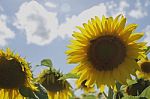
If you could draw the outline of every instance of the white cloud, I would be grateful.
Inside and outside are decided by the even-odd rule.
[[[7,45],[7,40],[9,39],[13,39],[15,37],[15,33],[10,29],[8,28],[6,19],[8,18],[4,15],[0,15],[0,43],[1,41],[0,46],[4,46]]]
[[[150,25],[147,25],[145,29],[143,30],[145,33],[146,34],[144,40],[146,42],[148,42],[149,47],[150,45]]]
[[[25,30],[25,32],[27,39],[27,43],[29,44],[33,43],[31,44],[43,45],[48,44],[57,37],[59,36],[63,38],[66,36],[71,37],[73,31],[77,30],[76,27],[77,26],[82,26],[83,23],[87,23],[88,20],[93,17],[96,16],[102,17],[102,15],[108,15],[115,16],[119,14],[127,14],[131,16],[136,18],[140,18],[147,15],[147,14],[146,10],[144,13],[141,3],[138,1],[136,2],[135,7],[136,9],[131,10],[131,12],[129,13],[127,13],[128,8],[132,7],[131,6],[127,1],[121,1],[118,3],[111,1],[103,3],[101,3],[88,9],[83,10],[82,12],[77,15],[73,15],[70,17],[66,17],[66,21],[64,23],[58,24],[58,22],[57,13],[51,12],[50,12],[37,2],[35,1],[32,1],[22,4],[19,10],[16,14],[16,19],[15,26],[20,29]],[[66,4],[67,6],[60,5],[60,9],[65,12],[71,11],[70,10],[70,5]],[[46,2],[45,5],[46,6],[51,8],[55,8],[58,7],[54,4],[50,2]]]
[[[0,16],[1,21],[5,22],[6,24],[7,22],[7,16],[2,14]]]
[[[70,11],[71,10],[71,6],[67,3],[65,3],[60,6],[61,11],[65,13]]]
[[[29,44],[34,43],[32,44],[43,45],[48,44],[57,37],[57,32],[56,32],[58,25],[58,20],[56,16],[57,14],[53,12],[49,12],[41,5],[38,2],[34,1],[29,1],[31,2],[26,2],[21,5],[18,12],[16,14],[16,22],[13,24],[19,29],[25,30],[25,32],[27,39],[27,43]]]
[[[77,29],[74,27],[79,26],[81,26],[83,22],[84,23],[87,22],[89,19],[93,17],[94,18],[95,16],[99,16],[101,17],[102,15],[106,15],[107,11],[106,6],[105,7],[104,3],[102,3],[96,6],[94,6],[90,8],[85,10],[78,15],[76,15],[78,16],[74,15],[70,18],[66,18],[66,22],[61,24],[59,27],[59,28],[58,32],[61,37],[63,37],[67,36],[71,37],[73,31]]]
[[[119,8],[120,11],[122,11],[129,7],[130,5],[125,1],[120,1]]]
[[[135,4],[135,9],[134,9],[129,12],[129,16],[130,16],[137,19],[142,18],[148,15],[147,11],[144,9],[144,7],[139,0],[137,0],[137,2]]]
[[[117,7],[117,4],[113,1],[109,1],[111,2],[107,2],[105,3],[107,8],[111,11],[112,10]]]
[[[106,5],[109,15],[114,16],[118,16],[116,15],[121,14],[126,15],[126,9],[130,7],[130,5],[125,1],[121,1],[117,4],[116,2],[112,1],[108,2],[106,2]]]
[[[143,11],[142,10],[141,8],[137,8],[137,10],[132,10],[129,12],[129,16],[130,16],[137,19],[142,18],[145,16],[147,16],[147,12]]]
[[[148,7],[150,4],[150,0],[146,0],[145,4],[143,5],[146,7]]]
[[[0,11],[2,11],[3,13],[4,10],[0,4]]]
[[[50,2],[46,2],[45,5],[47,7],[52,8],[56,8],[58,6],[55,4]]]

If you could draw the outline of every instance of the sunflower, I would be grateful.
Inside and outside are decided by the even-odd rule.
[[[146,60],[144,59],[138,62],[138,63],[140,67],[140,71],[139,69],[136,73],[139,78],[150,79],[150,60]]]
[[[74,31],[73,36],[74,37],[71,41],[71,44],[68,45],[69,50],[66,51],[68,63],[78,63],[78,66],[75,67],[72,72],[78,74],[76,75],[81,75],[79,79],[79,83],[81,83],[85,80],[87,80],[85,84],[88,87],[92,86],[95,82],[101,89],[105,85],[111,86],[115,85],[115,82],[118,81],[121,83],[125,83],[127,78],[131,78],[130,74],[135,74],[134,72],[138,69],[138,65],[135,60],[139,55],[144,57],[144,53],[143,48],[145,47],[145,43],[143,42],[138,42],[137,44],[137,40],[141,38],[143,35],[143,33],[133,33],[137,26],[137,24],[130,24],[126,26],[125,27],[126,22],[126,18],[122,15],[119,15],[115,18],[111,17],[107,18],[103,16],[101,21],[97,16],[93,18],[86,23],[83,24],[83,27],[77,26],[77,28],[81,31]]]
[[[24,97],[20,94],[19,89],[20,87],[24,86],[30,88],[32,90],[36,90],[36,88],[31,81],[32,81],[32,74],[30,70],[29,65],[25,60],[26,59],[21,58],[18,54],[15,54],[8,48],[5,53],[3,50],[0,50],[0,99],[23,99]]]
[[[127,85],[126,92],[128,95],[137,96],[141,94],[146,88],[150,86],[150,81],[148,80],[141,79],[137,79],[137,83],[132,84],[128,86]]]
[[[95,92],[94,86],[87,87],[86,84],[85,86],[86,80],[84,80],[80,85],[77,79],[76,83],[77,87],[77,88],[82,90],[86,93],[90,93]]]
[[[60,71],[53,70],[51,69],[47,69],[45,70],[41,73],[37,79],[37,82],[41,84],[46,88],[48,95],[49,99],[69,99],[70,96],[72,96],[71,87],[71,85],[67,82],[68,81],[60,78],[64,75],[58,72]]]

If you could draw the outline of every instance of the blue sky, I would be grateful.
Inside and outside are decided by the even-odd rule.
[[[145,33],[145,36],[141,39],[144,41],[148,41],[150,46],[150,18],[149,20],[150,14],[150,0],[0,0],[0,43],[1,50],[9,47],[16,52],[19,53],[22,57],[26,57],[27,61],[33,66],[40,63],[43,58],[51,58],[55,67],[66,73],[68,72],[75,66],[66,64],[66,56],[64,53],[67,48],[66,47],[69,42],[71,38],[72,32],[76,30],[75,26],[80,25],[80,26],[84,23],[89,19],[95,16],[101,17],[102,15],[111,16],[115,16],[121,13],[125,15],[128,19],[127,23],[135,23],[140,24],[136,31]],[[35,73],[37,73],[41,70],[37,69]]]

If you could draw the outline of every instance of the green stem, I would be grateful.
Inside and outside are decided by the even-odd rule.
[[[112,88],[110,87],[109,86],[108,97],[107,99],[113,99],[113,95],[114,93]]]
[[[122,85],[121,83],[117,82],[116,81],[116,85],[117,91],[120,91],[120,89]]]
[[[103,93],[106,99],[108,98],[108,97],[104,91]]]

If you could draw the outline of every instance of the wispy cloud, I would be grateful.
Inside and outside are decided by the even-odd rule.
[[[1,41],[0,46],[4,46],[7,45],[8,42],[6,41],[9,39],[13,39],[15,37],[15,33],[7,26],[7,17],[5,15],[1,14],[0,17],[0,43]]]
[[[33,44],[42,45],[49,44],[51,41],[57,37],[57,33],[56,31],[58,27],[58,20],[56,16],[58,14],[53,12],[48,12],[42,5],[35,1],[29,1],[31,2],[26,2],[21,5],[18,12],[16,14],[16,22],[13,24],[19,29],[25,30],[24,34],[25,33],[26,34],[27,42],[28,44],[33,43]]]
[[[148,15],[147,11],[145,9],[143,4],[138,0],[137,0],[135,4],[135,9],[133,9],[129,12],[129,16],[130,16],[137,19],[142,18]]]
[[[51,2],[47,2],[46,1],[45,6],[51,8],[56,8],[57,6],[57,5]]]
[[[144,40],[146,42],[148,42],[149,47],[150,45],[150,25],[147,25],[145,29],[142,30],[146,33],[144,34],[146,34]]]
[[[57,37],[59,36],[63,37],[68,36],[70,37],[72,33],[73,30],[75,30],[75,26],[80,25],[84,22],[87,22],[91,17],[98,16],[106,15],[107,9],[106,11],[106,6],[102,3],[98,5],[85,10],[78,15],[73,15],[72,17],[68,18],[66,18],[66,22],[59,24],[58,23],[58,18],[56,17],[57,13],[47,11],[42,5],[35,1],[30,1],[32,2],[26,2],[21,5],[19,10],[16,14],[16,20],[14,24],[17,28],[26,31],[24,32],[26,35],[28,45],[29,44],[33,43],[34,44],[40,45],[44,45],[48,44]]]
[[[145,7],[148,7],[150,4],[150,0],[146,0],[144,4]]]
[[[141,18],[147,15],[147,11],[142,7],[144,4],[144,2],[142,5],[140,1],[135,2],[135,7],[133,7],[129,2],[122,0],[124,1],[116,2],[112,1],[108,1],[104,3],[100,3],[82,11],[77,15],[73,15],[70,17],[66,17],[65,20],[66,20],[64,23],[60,23],[56,12],[52,12],[47,10],[44,6],[40,4],[36,1],[32,1],[23,3],[20,7],[18,12],[16,13],[16,17],[15,26],[19,29],[24,30],[23,34],[24,32],[26,35],[28,45],[29,44],[43,45],[49,44],[53,40],[57,37],[59,36],[63,38],[67,36],[71,38],[72,32],[76,30],[75,26],[82,26],[82,23],[86,23],[89,19],[95,16],[99,16],[100,17],[103,15],[108,15],[115,16],[121,13],[124,14],[128,15],[136,19]],[[64,3],[65,6],[61,6],[59,7],[62,12],[64,13],[70,11],[71,6],[68,4],[66,4]],[[45,5],[46,7],[53,8],[57,8],[57,5],[53,3],[49,2],[46,2]],[[127,13],[129,9],[133,9],[128,13]]]
[[[117,3],[113,1],[110,1],[105,3],[108,11],[109,16],[110,15],[115,16],[119,14],[124,14],[125,16],[126,12],[126,9],[130,7],[129,3],[126,2],[128,1],[121,1],[118,3]]]
[[[0,4],[0,12],[4,11],[4,10]]]
[[[105,7],[104,3],[102,3],[96,6],[94,6],[90,8],[85,10],[78,15],[73,15],[72,17],[68,18],[66,18],[66,22],[61,24],[59,27],[58,32],[59,32],[59,36],[63,37],[68,36],[70,37],[71,36],[73,31],[77,29],[74,27],[81,25],[86,22],[91,18],[93,17],[94,18],[95,16],[99,16],[101,17],[102,15],[106,15],[107,11],[106,6]]]
[[[70,4],[66,3],[65,3],[61,5],[60,6],[60,10],[65,13],[69,12],[71,9],[71,8]]]

